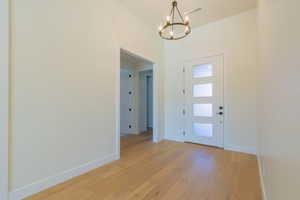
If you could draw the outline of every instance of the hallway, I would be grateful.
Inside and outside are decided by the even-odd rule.
[[[85,200],[178,200],[261,200],[260,187],[256,157],[251,155],[191,144],[174,142],[165,140],[157,144],[153,144],[151,140],[151,133],[127,136],[121,138],[121,159],[104,166],[33,196],[26,200],[72,200],[76,199]]]
[[[126,149],[136,146],[138,144],[146,142],[151,142],[152,140],[153,134],[152,130],[148,130],[147,132],[137,135],[133,134],[125,135],[126,136],[121,136],[121,141],[120,139],[121,145],[121,156],[123,155],[122,152],[125,151],[126,153]]]

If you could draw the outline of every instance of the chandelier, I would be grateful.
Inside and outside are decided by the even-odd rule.
[[[163,25],[159,27],[159,34],[161,38],[168,40],[177,40],[181,39],[185,37],[191,33],[190,21],[188,16],[186,15],[182,15],[182,14],[178,8],[178,4],[176,0],[172,1],[172,8],[169,16],[166,17],[166,21]]]

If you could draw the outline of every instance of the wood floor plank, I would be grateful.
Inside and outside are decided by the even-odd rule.
[[[152,144],[152,136],[150,132],[143,134],[126,136],[121,138],[121,160],[113,162],[97,169],[53,187],[26,199],[27,200],[261,200],[261,195],[256,156],[198,145],[174,142],[165,140],[157,144]]]

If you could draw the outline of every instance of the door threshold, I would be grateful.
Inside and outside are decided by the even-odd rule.
[[[191,142],[189,142],[185,141],[184,143],[196,145],[207,147],[213,148],[217,149],[224,150],[224,148],[215,146],[202,144]]]

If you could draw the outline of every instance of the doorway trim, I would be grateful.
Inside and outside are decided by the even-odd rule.
[[[0,199],[8,200],[9,186],[8,171],[8,166],[9,162],[8,158],[9,152],[8,153],[9,137],[9,78],[9,36],[10,32],[9,19],[9,0],[0,0],[0,29],[2,30],[0,36],[0,94],[1,98],[0,105],[0,175],[1,173],[0,180]]]
[[[151,63],[152,63],[153,69],[153,121],[153,143],[157,143],[159,142],[158,131],[158,88],[157,81],[158,73],[157,64],[149,59],[145,56],[139,54],[125,49],[123,48],[118,48],[118,57],[119,59],[116,72],[116,79],[117,77],[116,86],[116,92],[117,90],[116,99],[116,114],[117,118],[116,122],[116,132],[115,151],[116,153],[115,158],[116,160],[120,159],[120,65],[121,65],[120,61],[120,57],[121,51],[126,52],[126,53],[135,57],[140,58],[146,60]]]

